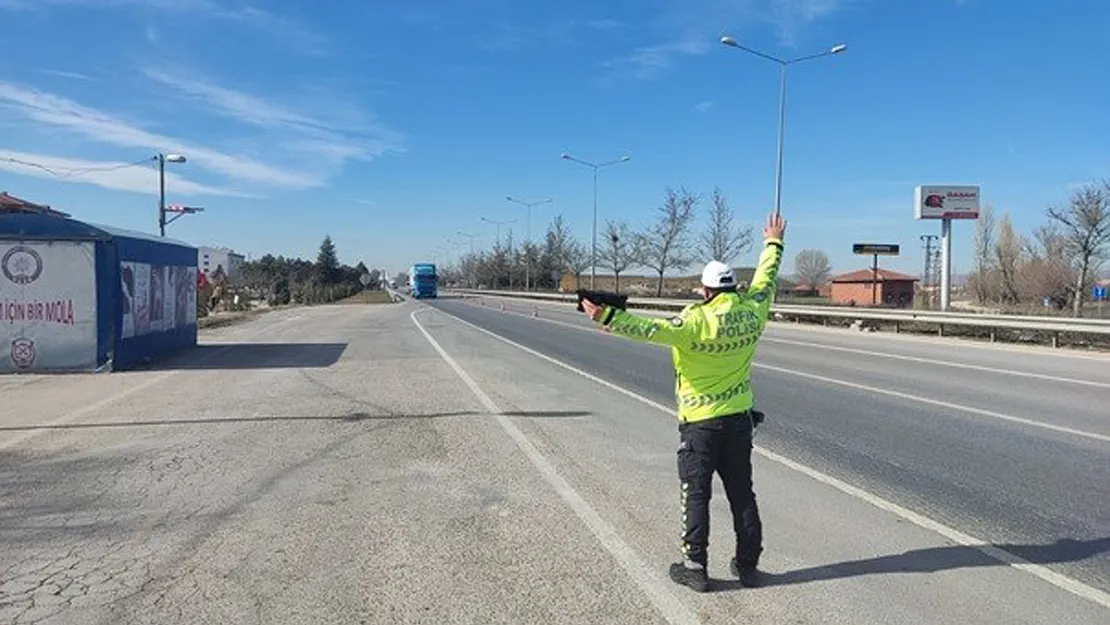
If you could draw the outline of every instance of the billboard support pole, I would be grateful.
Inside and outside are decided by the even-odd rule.
[[[949,308],[951,281],[951,219],[946,218],[941,221],[941,254],[942,258],[941,281],[941,310],[946,312]]]
[[[873,254],[873,262],[872,269],[873,273],[872,286],[872,305],[873,307],[877,305],[877,296],[878,274],[878,253]]]

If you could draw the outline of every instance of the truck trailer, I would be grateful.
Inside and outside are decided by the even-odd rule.
[[[438,278],[435,265],[431,263],[418,263],[413,265],[409,273],[411,289],[411,295],[414,299],[431,298],[437,298],[437,288]]]

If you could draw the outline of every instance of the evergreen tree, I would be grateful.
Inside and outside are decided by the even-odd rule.
[[[328,234],[323,241],[320,247],[316,265],[318,278],[321,284],[326,285],[334,284],[339,282],[340,265],[338,259],[336,250],[333,241]]]

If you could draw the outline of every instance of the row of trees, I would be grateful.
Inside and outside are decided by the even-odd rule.
[[[625,221],[607,221],[597,243],[597,267],[608,271],[616,278],[618,290],[620,276],[633,268],[647,269],[657,276],[656,293],[662,294],[665,274],[669,271],[685,269],[706,254],[723,262],[729,262],[752,247],[753,227],[737,223],[734,213],[718,188],[713,190],[707,212],[708,222],[701,234],[692,231],[702,197],[683,188],[676,190],[668,188],[652,222],[641,229],[634,229]],[[591,244],[575,239],[559,214],[551,222],[542,243],[526,243],[515,247],[511,234],[505,242],[497,241],[491,250],[464,255],[456,266],[448,267],[442,272],[448,281],[485,284],[497,288],[520,286],[554,288],[563,271],[571,271],[579,279],[591,266]]]
[[[1081,316],[1084,302],[1091,290],[1104,263],[1110,259],[1110,180],[1078,188],[1072,193],[1066,206],[1049,208],[1046,213],[1046,222],[1034,230],[1030,236],[1019,235],[1014,228],[1009,213],[997,217],[991,207],[984,207],[977,223],[974,244],[974,267],[968,282],[968,289],[979,304],[1016,308],[1038,306],[1045,302],[1057,310],[1070,308],[1074,316]]]
[[[299,258],[290,258],[268,254],[257,260],[244,263],[241,267],[238,284],[264,298],[272,305],[329,303],[354,295],[363,289],[362,276],[369,274],[370,278],[367,288],[380,288],[381,276],[378,270],[370,270],[360,261],[354,267],[340,264],[335,246],[329,235],[322,242],[315,262]]]
[[[609,272],[615,279],[615,287],[619,292],[621,276],[634,269],[647,269],[656,276],[656,295],[662,295],[665,275],[669,271],[686,269],[693,264],[710,258],[730,263],[753,246],[753,227],[739,223],[724,194],[716,187],[711,194],[706,211],[707,223],[700,232],[694,232],[694,223],[704,198],[684,188],[666,188],[662,203],[655,209],[653,221],[638,230],[624,221],[607,221],[598,241],[598,269]],[[543,242],[515,245],[511,235],[503,242],[497,241],[491,250],[463,255],[457,264],[440,269],[447,282],[488,285],[493,288],[528,286],[533,288],[554,289],[564,271],[572,272],[578,287],[582,276],[591,266],[590,244],[573,238],[561,214],[550,222]],[[796,277],[815,291],[829,279],[832,269],[826,254],[820,250],[807,249],[800,251],[795,260]]]

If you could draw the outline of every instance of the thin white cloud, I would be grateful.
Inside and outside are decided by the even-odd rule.
[[[275,41],[292,46],[301,52],[311,55],[323,54],[327,47],[327,41],[305,25],[280,16],[274,13],[245,4],[234,6],[214,0],[0,0],[0,9],[23,10],[58,8],[80,8],[105,10],[122,9],[142,10],[163,14],[181,15],[226,21],[272,34]]]
[[[656,9],[641,29],[660,44],[638,47],[625,55],[602,64],[611,78],[636,81],[655,79],[679,64],[684,57],[703,55],[719,44],[720,37],[724,34],[740,36],[755,25],[771,23],[779,32],[780,38],[785,45],[792,46],[802,29],[809,24],[863,4],[870,0],[708,0],[678,3],[656,0]]]
[[[0,170],[62,182],[89,184],[111,189],[156,195],[159,187],[158,173],[152,164],[148,166],[117,162],[80,159],[60,156],[13,151],[0,148]],[[167,192],[175,195],[198,196],[255,197],[251,195],[232,190],[208,186],[194,182],[167,169],[166,174]]]
[[[153,153],[160,150],[185,153],[194,166],[237,180],[289,188],[308,188],[322,186],[325,181],[323,176],[307,172],[302,168],[281,168],[249,158],[231,155],[205,146],[148,131],[105,113],[64,98],[35,89],[0,81],[0,108],[46,128],[62,129],[98,142]]]
[[[59,77],[72,79],[82,81],[91,81],[93,79],[87,75],[75,72],[49,69],[42,69],[41,73]]]
[[[248,93],[220,86],[204,80],[147,68],[144,72],[151,79],[174,89],[185,97],[213,113],[245,124],[289,132],[297,137],[282,142],[283,147],[297,151],[306,156],[324,159],[327,163],[340,164],[348,160],[369,160],[387,153],[401,150],[401,138],[398,133],[379,124],[351,118],[350,108],[342,121],[335,121],[320,115],[310,115]],[[321,101],[327,102],[330,98],[324,97]],[[341,105],[337,104],[332,108],[339,109]]]
[[[771,0],[770,20],[778,27],[783,44],[789,46],[794,46],[801,29],[813,22],[837,13],[857,5],[866,0]]]
[[[678,57],[703,55],[710,50],[710,42],[695,36],[687,36],[656,45],[638,48],[627,57],[602,63],[613,78],[633,81],[653,79],[676,64]]]
[[[697,112],[704,113],[706,112],[715,104],[711,101],[703,101],[698,104],[694,107]]]

